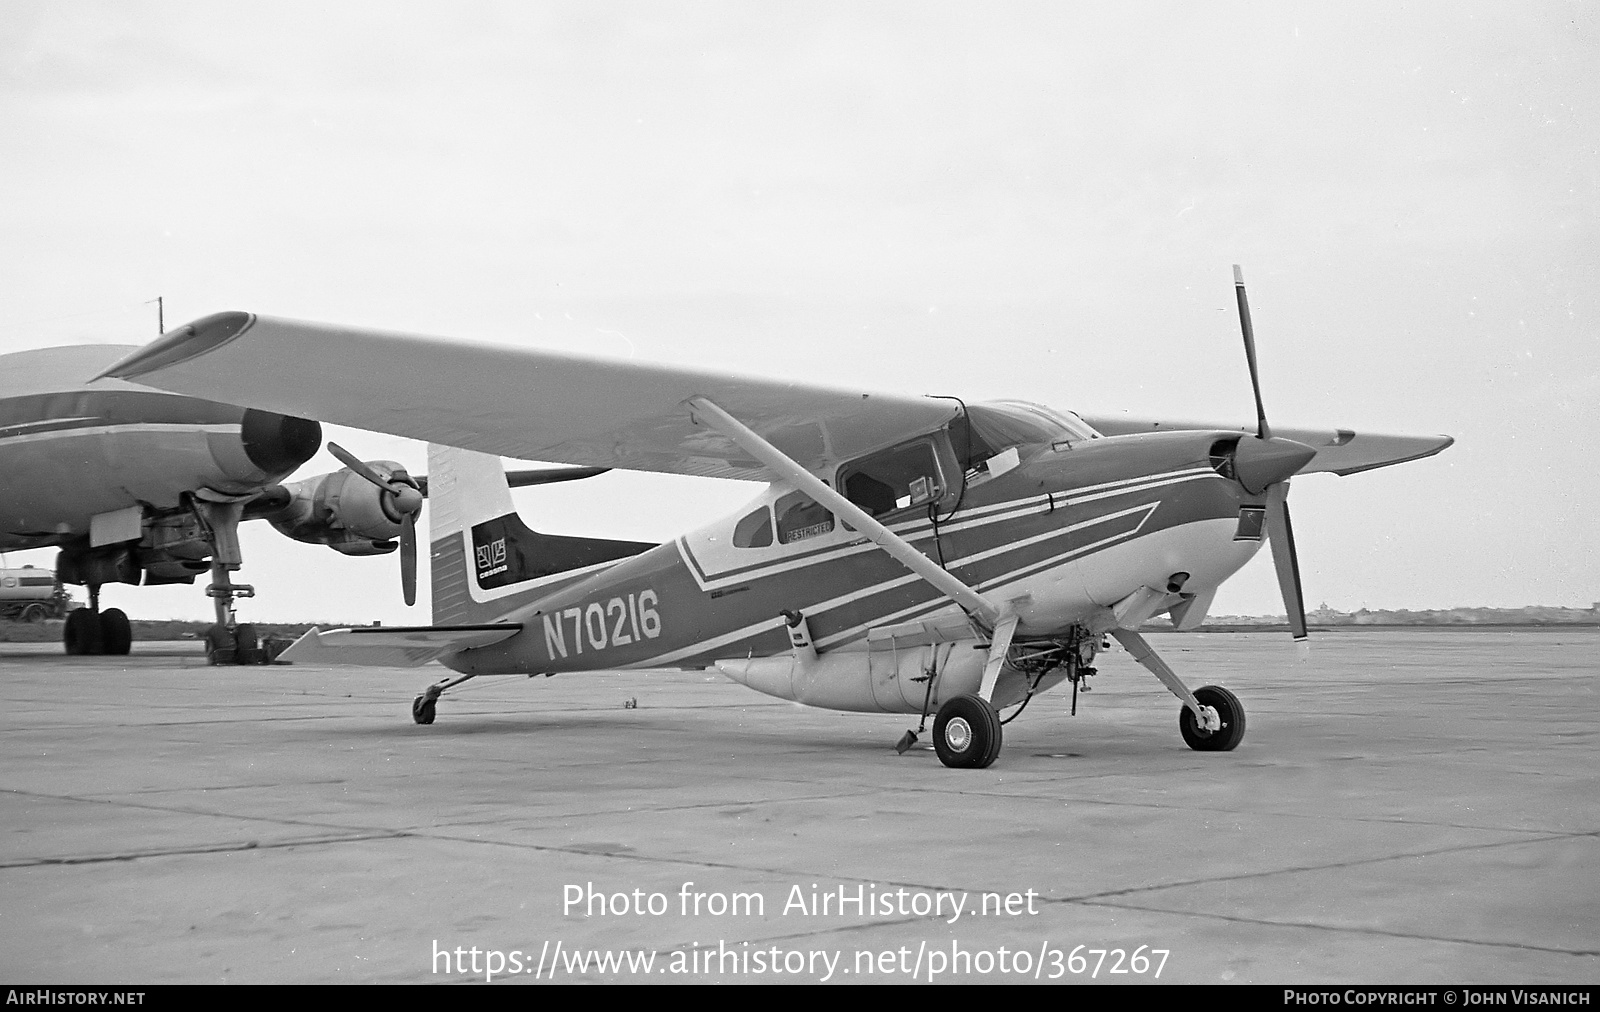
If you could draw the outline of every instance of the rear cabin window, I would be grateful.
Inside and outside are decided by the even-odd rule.
[[[733,537],[733,546],[743,548],[758,548],[767,547],[773,544],[773,528],[770,510],[764,505],[757,510],[742,518],[736,525]]]
[[[781,544],[790,544],[833,531],[835,522],[832,513],[802,492],[794,492],[780,498],[774,505],[774,511],[777,517],[777,534]]]
[[[933,501],[943,494],[944,488],[933,444],[926,439],[866,457],[847,466],[841,471],[840,487],[845,497],[870,515],[877,516]]]

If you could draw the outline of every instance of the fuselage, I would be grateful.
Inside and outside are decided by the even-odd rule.
[[[117,380],[87,381],[136,348],[122,345],[82,345],[0,355],[0,548],[14,550],[69,544],[88,535],[93,516],[139,506],[148,516],[180,508],[182,495],[206,488],[225,495],[246,494],[285,477],[314,453],[321,437],[316,422],[151,390]]]
[[[736,514],[631,558],[545,579],[532,598],[528,586],[485,587],[481,574],[495,567],[495,550],[462,531],[459,546],[435,544],[434,565],[461,569],[441,576],[471,588],[477,619],[521,622],[524,632],[499,644],[461,652],[445,662],[466,673],[553,672],[601,668],[705,666],[722,659],[765,657],[790,650],[785,615],[804,615],[818,651],[866,650],[886,629],[961,626],[962,614],[949,599],[804,495],[778,482]],[[966,469],[948,430],[925,436],[936,466],[937,497],[916,505],[878,497],[879,520],[969,586],[1019,615],[1021,637],[1060,635],[1146,586],[1162,588],[1179,572],[1189,597],[1208,593],[1247,562],[1261,544],[1259,525],[1241,524],[1241,512],[1260,509],[1263,501],[1224,473],[1215,456],[1219,432],[1189,432],[1054,440],[1026,445],[1002,467]],[[821,477],[872,502],[874,491],[845,465]]]

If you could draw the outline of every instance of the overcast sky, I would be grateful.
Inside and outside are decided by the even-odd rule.
[[[0,352],[80,342],[141,343],[155,337],[154,297],[165,296],[169,323],[230,309],[525,344],[906,392],[1025,398],[1076,409],[1247,422],[1254,414],[1232,297],[1230,264],[1245,265],[1270,417],[1274,422],[1455,435],[1458,445],[1433,459],[1358,476],[1297,479],[1291,499],[1308,603],[1344,609],[1590,603],[1600,600],[1597,441],[1600,432],[1599,17],[1591,4],[545,3],[36,3],[0,2]],[[244,620],[426,621],[426,607],[403,608],[395,559],[350,560],[247,527]],[[749,499],[753,486],[618,474],[518,495],[530,525],[549,532],[664,539]],[[196,588],[108,588],[105,599],[139,617],[209,617],[209,601]],[[1266,552],[1220,593],[1213,613],[1282,612]],[[352,451],[424,469],[424,448],[402,440],[330,429]],[[52,553],[10,553],[7,564],[51,564]],[[539,323],[570,316],[575,326],[557,338]],[[302,475],[339,466],[324,453]]]

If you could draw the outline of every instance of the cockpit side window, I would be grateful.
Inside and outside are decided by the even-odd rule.
[[[777,533],[780,544],[789,544],[834,531],[835,521],[832,513],[803,493],[796,491],[782,497],[773,505],[777,520]]]
[[[936,451],[932,441],[925,438],[854,461],[841,469],[839,487],[846,498],[873,517],[899,510],[932,502],[944,495],[946,484],[942,479]]]
[[[733,546],[741,548],[763,548],[773,544],[773,527],[770,509],[765,505],[739,520],[736,525],[733,537]]]

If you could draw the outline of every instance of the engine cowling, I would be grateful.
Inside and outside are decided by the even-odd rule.
[[[305,543],[323,544],[346,555],[365,556],[392,553],[398,546],[408,508],[420,508],[421,494],[400,464],[392,461],[369,461],[367,465],[385,479],[405,486],[416,498],[396,496],[347,469],[285,484],[262,497],[271,510],[252,510],[250,515],[265,518],[282,534]]]
[[[222,472],[222,481],[212,479],[205,483],[227,492],[242,492],[265,481],[275,481],[291,473],[315,454],[320,447],[321,427],[316,421],[254,409],[245,409],[238,419],[239,433],[213,432],[206,435],[211,457]]]

